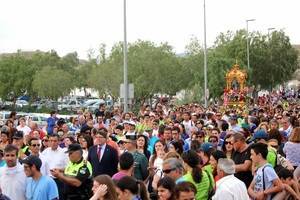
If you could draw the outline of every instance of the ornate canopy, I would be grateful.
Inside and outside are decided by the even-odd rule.
[[[230,71],[226,73],[226,89],[229,90],[236,90],[240,91],[244,89],[247,76],[247,74],[245,70],[241,70],[239,65],[237,64],[235,64]]]
[[[239,64],[234,64],[230,71],[226,73],[226,78],[225,76],[226,82],[226,87],[224,91],[224,106],[231,106],[236,107],[234,106],[243,107],[245,104],[247,92],[246,82],[247,74],[245,70],[241,70]]]

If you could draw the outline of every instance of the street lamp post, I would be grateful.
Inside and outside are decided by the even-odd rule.
[[[269,28],[267,29],[268,31],[268,40],[269,46],[268,50],[270,51],[270,62],[271,66],[273,66],[272,59],[272,53],[270,43],[270,31],[276,29],[274,28]],[[273,69],[271,72],[271,87],[270,88],[271,92],[272,92],[274,84]]]
[[[128,112],[128,74],[127,69],[128,71],[127,60],[127,35],[126,18],[126,0],[124,0],[124,40],[123,44],[124,62],[123,70],[124,86],[124,111],[125,113]]]
[[[249,37],[248,26],[248,22],[253,21],[255,21],[255,19],[248,19],[250,20],[246,20],[246,24],[247,38],[247,66],[249,71],[250,67],[250,63],[249,52]]]
[[[207,54],[206,37],[206,9],[205,0],[204,1],[204,91],[205,103],[205,107],[206,109],[208,105],[207,88]]]

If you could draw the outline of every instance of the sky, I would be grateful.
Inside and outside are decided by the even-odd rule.
[[[123,0],[1,0],[0,5],[0,53],[6,53],[15,52],[19,49],[26,51],[39,50],[43,51],[56,50],[60,56],[76,51],[81,59],[87,58],[88,49],[97,49],[101,43],[106,44],[108,53],[113,44],[123,40]],[[152,41],[156,43],[167,42],[173,47],[176,53],[182,53],[192,37],[197,37],[203,45],[204,40],[203,11],[203,0],[127,0],[127,42],[133,42],[139,39]],[[256,19],[249,23],[249,31],[259,31],[267,35],[268,28],[283,29],[290,38],[292,44],[300,44],[300,30],[299,26],[300,14],[300,0],[206,0],[207,45],[211,46],[219,34],[228,30],[234,31],[246,28],[246,19]]]

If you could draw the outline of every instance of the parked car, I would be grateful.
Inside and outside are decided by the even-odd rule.
[[[22,108],[23,106],[27,106],[30,104],[25,100],[17,100],[16,103],[16,107],[18,107]]]
[[[71,100],[65,103],[61,104],[58,105],[58,110],[62,110],[64,109],[72,111],[75,111],[81,108],[82,106],[82,102],[78,100]]]
[[[94,113],[96,109],[98,109],[100,104],[106,104],[106,103],[103,99],[99,99],[101,100],[87,107],[88,111],[93,112]]]
[[[0,120],[4,122],[5,123],[8,118],[9,120],[10,112],[11,111],[1,111],[0,114]]]
[[[31,121],[36,122],[39,127],[39,128],[43,128],[47,123],[47,117],[46,117],[41,114],[35,113],[32,113],[28,114],[25,118],[27,123],[29,123]]]
[[[103,101],[102,99],[90,99],[86,100],[82,105],[82,108],[86,109],[87,108],[90,106],[91,106],[96,103],[100,102],[104,102]]]

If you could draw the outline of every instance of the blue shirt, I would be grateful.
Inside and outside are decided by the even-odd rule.
[[[159,138],[155,136],[153,136],[149,139],[148,148],[147,149],[149,150],[151,154],[153,154],[154,146],[155,142],[159,140]]]
[[[29,200],[49,200],[58,199],[59,195],[58,194],[58,190],[56,184],[53,179],[48,176],[46,176],[42,175],[39,180],[36,181],[31,178],[27,178],[26,183],[26,199]]]
[[[57,118],[49,117],[47,120],[47,131],[48,135],[49,135],[53,134],[53,130],[57,120]]]

